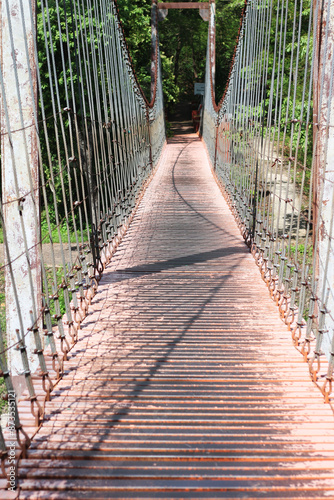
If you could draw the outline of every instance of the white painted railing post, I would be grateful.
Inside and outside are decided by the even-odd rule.
[[[18,343],[18,332],[24,337],[31,373],[38,369],[38,358],[36,354],[33,331],[28,331],[40,314],[41,306],[41,274],[38,242],[40,237],[38,150],[37,143],[37,73],[34,42],[36,7],[35,0],[1,0],[1,65],[3,88],[1,92],[1,128],[2,208],[5,222],[4,236],[6,240],[5,253],[6,330],[8,347]],[[8,351],[9,366],[18,389],[25,376],[20,350],[13,348]]]
[[[215,49],[216,51],[215,42],[215,0],[210,0],[210,25],[209,23],[210,31],[210,61],[211,69],[212,87],[215,98],[215,68],[216,58]]]
[[[315,132],[314,136],[317,141],[314,190],[314,216],[317,220],[313,230],[317,230],[318,246],[317,265],[319,278],[318,287],[318,298],[320,302],[319,316],[324,313],[324,303],[327,302],[327,309],[331,314],[325,313],[325,324],[323,330],[323,337],[321,349],[329,356],[331,349],[331,338],[334,328],[334,212],[334,80],[333,76],[334,64],[332,55],[334,50],[334,1],[325,0],[322,6],[322,13],[315,10],[315,22],[317,22],[317,42],[320,46],[320,51],[318,46],[316,52],[320,56],[315,58],[314,89],[314,110]]]
[[[150,98],[153,99],[155,86],[157,68],[156,65],[157,64],[156,57],[157,31],[157,0],[152,0],[151,11],[151,89]]]

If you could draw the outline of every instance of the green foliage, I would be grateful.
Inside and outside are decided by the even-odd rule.
[[[165,123],[166,129],[166,133],[167,137],[173,137],[174,135],[174,134],[171,128],[171,124],[170,122],[166,120]]]
[[[207,45],[208,23],[203,21],[196,9],[192,10],[170,9],[165,20],[159,22],[159,31],[165,105],[167,109],[181,99],[191,99],[193,95],[194,82],[204,82],[205,78],[206,49]],[[118,0],[120,14],[128,44],[138,78],[148,98],[149,97],[150,87],[151,1],[145,0]],[[224,91],[229,72],[240,22],[240,16],[245,0],[233,0],[227,4],[226,0],[216,0],[216,94],[218,102]]]
[[[281,33],[275,33],[275,19],[273,19],[271,33],[271,49],[269,55],[269,68],[273,67],[273,73],[267,76],[267,94],[265,104],[266,114],[269,108],[269,88],[273,103],[282,103],[279,107],[280,113],[275,122],[273,113],[269,124],[280,130],[279,139],[283,149],[283,157],[296,157],[297,165],[296,172],[291,171],[291,180],[296,182],[297,186],[301,187],[303,181],[303,194],[308,196],[310,187],[310,176],[312,164],[313,146],[313,137],[312,128],[307,120],[312,122],[313,108],[312,94],[310,100],[310,108],[308,103],[309,95],[309,84],[311,77],[311,64],[313,48],[313,35],[308,36],[310,8],[312,4],[309,0],[303,2],[299,0],[296,4],[296,14],[298,19],[300,9],[301,11],[300,39],[298,42],[298,31],[294,26],[294,4],[289,2],[288,6],[286,24],[286,46],[284,64],[283,68],[274,65],[274,56],[273,51],[274,41],[283,35],[283,25],[280,26]],[[274,1],[274,13],[277,2]],[[291,58],[293,62],[291,67]]]
[[[56,281],[54,278],[54,272],[52,267],[46,267],[45,271],[46,271],[47,280],[58,292],[60,311],[61,314],[64,315],[66,311],[64,298],[63,291],[61,285],[64,279],[64,271],[62,267],[57,267],[55,273],[56,271]],[[50,312],[52,318],[56,312],[55,305],[53,299],[50,302]],[[53,317],[53,326],[57,326],[57,322]],[[70,291],[69,294],[70,300],[72,300],[72,295]]]
[[[148,99],[149,99],[151,78],[150,74],[151,42],[151,0],[119,0],[117,3],[127,43],[132,60],[136,71],[137,77]]]
[[[224,92],[228,77],[236,43],[240,22],[241,13],[244,6],[244,0],[234,0],[230,1],[222,0],[217,0],[216,3],[216,90],[216,102],[219,101]]]
[[[205,62],[208,24],[202,20],[197,10],[177,10],[170,10],[167,17],[159,26],[161,47],[166,59],[170,61],[170,67],[173,71],[173,79],[171,73],[164,74],[164,79],[170,80],[173,86],[173,101],[171,99],[167,102],[174,102],[179,99],[190,99],[193,95],[194,81],[204,81],[205,77]]]
[[[66,220],[62,220],[59,225],[59,231],[55,220],[54,211],[52,205],[49,209],[49,214],[52,243],[60,243],[60,238],[62,242],[68,242],[68,228],[70,235],[70,242],[75,244],[76,240],[75,232],[72,224],[67,225]],[[46,213],[43,209],[41,216],[41,233],[42,243],[45,244],[50,243],[50,234],[46,217]],[[88,231],[89,230],[85,229],[80,236],[84,241],[89,241],[89,236]],[[1,232],[0,235],[1,238]]]
[[[291,245],[290,248],[291,253],[296,256],[297,261],[299,265],[302,265],[304,257],[305,255],[306,265],[307,265],[311,266],[313,261],[313,246],[309,243],[306,250],[305,249],[305,244],[302,243],[298,245],[298,250],[295,245]]]

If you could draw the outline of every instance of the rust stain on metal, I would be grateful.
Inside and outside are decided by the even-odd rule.
[[[29,330],[32,325],[31,310],[37,318],[39,312],[35,306],[41,303],[41,272],[37,246],[39,239],[39,194],[38,145],[37,128],[32,127],[32,118],[36,116],[37,90],[37,80],[35,54],[33,43],[35,27],[31,25],[31,13],[34,20],[36,9],[35,2],[22,3],[22,10],[18,1],[10,0],[1,4],[2,50],[2,68],[4,83],[4,101],[7,107],[11,129],[17,133],[3,135],[1,142],[2,178],[3,210],[6,229],[6,239],[9,249],[9,257],[12,262],[11,271],[5,266],[6,290],[6,309],[7,341],[8,345],[14,345],[17,341],[16,331],[18,328],[25,338],[29,359],[34,360],[30,367],[32,372],[38,369],[39,365],[35,350],[35,342]],[[18,376],[24,371],[19,350],[11,349],[8,353],[9,367],[14,376]],[[10,29],[17,35],[16,49],[12,51]],[[5,106],[1,107],[2,131],[6,120]],[[12,271],[15,278],[16,293],[14,293],[10,277]],[[25,40],[27,41],[29,54],[27,58]],[[7,19],[7,3],[11,18]],[[20,309],[20,316],[14,312]]]

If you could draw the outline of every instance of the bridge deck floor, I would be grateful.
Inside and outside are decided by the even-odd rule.
[[[331,408],[323,403],[322,395],[309,379],[307,366],[292,345],[289,332],[281,321],[252,256],[244,243],[234,219],[211,173],[204,148],[196,135],[186,135],[173,138],[166,148],[159,168],[145,194],[129,229],[101,280],[98,292],[80,332],[80,339],[71,352],[66,372],[46,407],[47,419],[34,439],[27,458],[19,464],[20,499],[104,499],[108,498],[131,499],[312,498],[334,498],[334,421]]]

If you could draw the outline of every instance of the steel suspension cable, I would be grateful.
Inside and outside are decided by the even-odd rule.
[[[329,164],[332,149],[333,93],[333,58],[327,57],[333,49],[334,16],[331,1],[312,4],[307,0],[282,1],[250,0],[245,6],[233,62],[224,96],[218,107],[212,99],[209,58],[210,46],[209,39],[206,73],[205,99],[201,128],[215,174],[222,186],[246,241],[249,245],[282,318],[291,331],[293,341],[308,363],[313,379],[319,383],[323,378],[327,381],[321,387],[328,402],[330,398],[334,369],[333,337],[334,317],[331,312],[334,302],[333,277],[334,183]]]
[[[4,331],[0,331],[0,367],[6,394],[16,394],[15,419],[16,446],[24,453],[30,442],[30,437],[21,425],[17,402],[20,396],[16,379],[23,377],[22,395],[29,398],[34,422],[38,427],[43,418],[45,401],[51,398],[54,384],[62,375],[71,345],[78,340],[80,329],[103,272],[131,221],[139,199],[159,159],[165,140],[163,101],[158,41],[156,47],[156,68],[154,96],[151,102],[146,99],[135,75],[115,2],[104,0],[41,0],[36,13],[31,2],[19,1],[19,13],[12,9],[12,0],[5,0],[2,5],[2,33],[3,47],[0,76],[2,119],[1,134],[2,143],[1,166],[7,177],[2,192],[0,219],[3,237],[5,258],[0,270],[5,275],[7,312]],[[1,473],[7,476],[5,460],[8,455],[8,436],[0,429]],[[22,286],[22,271],[27,278]],[[19,51],[19,61],[12,55]],[[31,103],[28,114],[26,103]]]

